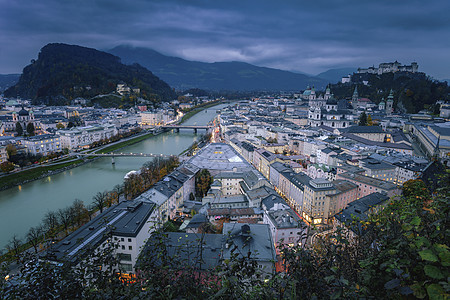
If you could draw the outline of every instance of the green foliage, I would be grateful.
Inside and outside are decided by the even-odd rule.
[[[0,164],[0,170],[5,173],[9,173],[10,171],[14,170],[14,164],[8,161],[6,161]]]
[[[210,187],[213,182],[213,178],[210,173],[207,169],[203,169],[197,173],[195,179],[195,192],[197,197],[204,197],[207,193],[210,188]]]
[[[278,142],[276,138],[271,138],[270,136],[267,140],[268,143],[273,144],[277,144]]]
[[[363,80],[368,80],[370,85],[357,84],[359,95],[362,97],[366,97],[372,100],[376,103],[380,102],[382,98],[386,99],[391,88],[394,92],[394,107],[404,108],[409,113],[416,113],[421,110],[427,105],[431,106],[438,100],[449,100],[450,87],[444,82],[434,80],[422,73],[411,73],[399,72],[397,73],[388,73],[380,75],[370,74],[363,74]],[[350,85],[339,83],[331,86],[331,90],[338,99],[343,98],[347,98],[351,96],[355,88],[355,84]],[[436,112],[436,108],[433,108],[434,112]]]
[[[17,154],[17,150],[14,144],[8,144],[6,147],[6,149],[8,157],[9,157],[13,156]]]
[[[29,136],[34,136],[35,129],[34,124],[30,122],[29,124],[28,122],[26,129]]]
[[[18,121],[15,126],[15,131],[17,132],[18,136],[22,136],[24,131],[23,132],[23,128],[22,126]]]
[[[166,83],[138,64],[128,65],[121,64],[119,58],[110,54],[93,49],[78,46],[61,44],[49,44],[42,48],[38,60],[24,68],[22,76],[17,84],[5,91],[5,95],[12,96],[19,96],[32,99],[37,103],[43,103],[53,105],[68,105],[72,99],[77,97],[90,98],[102,94],[107,94],[115,91],[117,83],[124,82],[131,86],[136,86],[140,88],[142,97],[152,101],[169,100],[176,97],[175,93]]]
[[[361,126],[367,126],[368,124],[368,120],[367,116],[365,112],[364,112],[360,115],[359,120],[359,121],[358,125]]]
[[[151,161],[146,163],[141,169],[139,174],[134,174],[130,175],[128,179],[125,180],[123,190],[124,194],[127,199],[132,199],[139,195],[148,189],[163,178],[163,177],[176,168],[179,164],[178,158],[174,156],[169,158],[165,159],[158,157]]]

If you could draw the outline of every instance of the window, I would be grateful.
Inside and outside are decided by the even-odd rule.
[[[125,250],[125,246],[123,245],[121,246],[122,250]]]
[[[120,263],[119,266],[120,270],[126,272],[128,272],[132,271],[132,264],[124,264]]]
[[[130,249],[128,250],[132,250],[132,246],[127,247]]]
[[[128,242],[132,242],[131,238],[128,238]]]
[[[119,253],[118,256],[119,260],[124,261],[131,261],[131,254]]]
[[[122,243],[124,240],[124,238],[121,238]]]

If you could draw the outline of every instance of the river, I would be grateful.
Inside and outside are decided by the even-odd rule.
[[[88,206],[92,201],[92,197],[99,191],[111,190],[115,185],[123,183],[123,178],[126,173],[132,170],[138,170],[150,158],[136,157],[115,157],[115,166],[111,162],[111,158],[101,158],[81,166],[38,180],[30,182],[20,186],[0,191],[0,249],[2,249],[14,235],[22,239],[30,227],[39,225],[47,211],[53,211],[70,206],[75,199],[80,199]],[[197,135],[193,131],[185,129],[177,133],[173,131],[163,133],[122,149],[118,152],[139,153],[157,153],[178,155],[186,149],[203,134],[205,130],[199,130]],[[189,125],[205,125],[216,116],[216,111],[228,105],[222,104],[198,113],[183,123]]]

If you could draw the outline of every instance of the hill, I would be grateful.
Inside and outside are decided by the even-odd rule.
[[[344,68],[330,69],[326,71],[316,75],[316,77],[322,78],[325,79],[331,83],[335,83],[340,82],[342,77],[352,73],[356,72],[357,68],[346,67],[348,68]]]
[[[18,83],[5,91],[5,97],[19,97],[32,99],[36,103],[59,104],[65,104],[70,100],[77,97],[84,97],[89,98],[101,94],[106,94],[115,91],[117,83],[123,82],[130,86],[141,88],[141,96],[146,99],[154,101],[169,100],[176,97],[170,86],[143,67],[137,64],[129,65],[122,64],[119,57],[94,49],[74,45],[60,44],[48,44],[41,49],[37,60],[33,60],[31,64],[25,67]]]
[[[394,107],[402,111],[409,113],[416,113],[425,108],[429,108],[436,103],[437,100],[449,100],[450,88],[446,82],[435,80],[423,73],[396,72],[398,73],[387,73],[379,75],[373,74],[353,74],[351,83],[342,84],[342,83],[331,85],[331,89],[337,98],[351,98],[356,85],[358,88],[359,97],[365,97],[370,99],[376,103],[380,102],[382,98],[387,98],[391,89],[394,91]],[[368,81],[367,85],[363,85],[363,81]]]
[[[193,61],[189,61],[181,58],[164,55],[151,49],[141,48],[136,48],[122,45],[107,51],[120,57],[124,63],[130,64],[136,62],[151,70],[159,77],[176,89],[183,90],[194,88],[217,91],[231,90],[238,91],[297,91],[305,88],[309,85],[313,85],[320,89],[325,87],[329,81],[323,79],[276,69],[256,66],[247,63],[232,61],[234,62],[222,62],[208,63]]]
[[[0,93],[2,92],[11,86],[15,85],[18,81],[20,77],[20,74],[0,74]]]

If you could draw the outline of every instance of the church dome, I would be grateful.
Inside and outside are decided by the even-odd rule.
[[[30,113],[26,110],[22,108],[23,109],[18,112],[19,116],[28,116],[29,114]]]
[[[333,98],[329,98],[326,102],[326,105],[337,105],[337,101],[336,99],[332,97]]]

